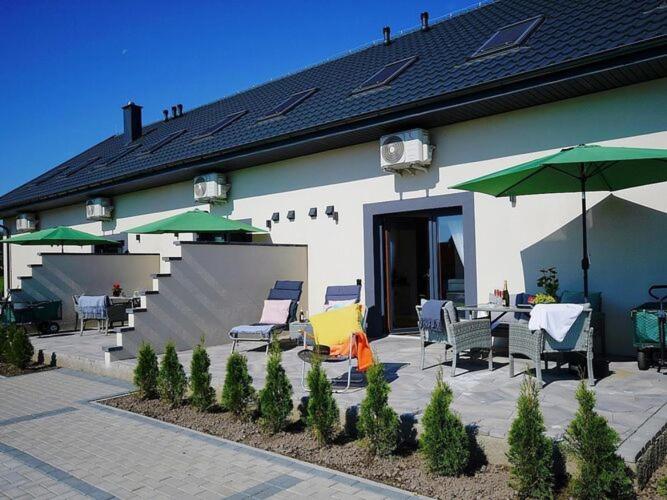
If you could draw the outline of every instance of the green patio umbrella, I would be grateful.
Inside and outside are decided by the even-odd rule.
[[[667,181],[667,150],[638,148],[610,147],[595,145],[581,145],[574,147],[566,148],[557,153],[531,161],[452,186],[450,188],[479,192],[498,197],[553,193],[582,192],[582,216],[583,256],[581,265],[584,277],[584,295],[588,297],[588,275],[589,263],[587,241],[586,214],[586,191],[613,191],[660,182]]]
[[[209,212],[197,210],[192,210],[131,229],[127,233],[148,234],[181,233],[210,233],[233,232],[263,233],[263,230],[242,222],[210,214]]]
[[[63,226],[59,226],[51,228],[45,229],[39,231],[17,235],[7,239],[0,240],[1,243],[7,243],[21,245],[60,245],[63,252],[65,245],[72,245],[79,246],[101,244],[112,244],[117,245],[119,242],[67,227]]]

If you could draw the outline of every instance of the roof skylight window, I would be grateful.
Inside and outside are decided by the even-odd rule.
[[[168,135],[162,139],[152,146],[148,147],[146,154],[151,154],[160,149],[174,140],[187,132],[187,129],[181,129],[183,130],[176,131]]]
[[[109,159],[105,162],[99,165],[99,167],[109,165],[123,158],[133,152],[141,146],[141,144],[136,144],[131,146],[127,147],[122,150],[117,154]]]
[[[495,32],[471,57],[477,57],[504,50],[518,45],[525,41],[530,34],[536,29],[543,19],[543,15],[532,18],[509,25],[502,28]]]
[[[223,129],[231,124],[246,114],[248,110],[243,110],[238,112],[230,114],[226,116],[221,120],[198,135],[195,139],[200,139],[212,136]]]
[[[361,84],[354,92],[356,93],[376,88],[387,85],[395,79],[417,60],[418,56],[412,56],[386,65]]]
[[[81,170],[97,162],[101,158],[100,156],[96,156],[89,159],[85,161],[81,164],[75,167],[68,169],[65,173],[65,177],[70,177]]]
[[[275,107],[266,115],[259,120],[265,120],[267,119],[285,115],[294,108],[317,91],[317,88],[313,88],[293,94]]]

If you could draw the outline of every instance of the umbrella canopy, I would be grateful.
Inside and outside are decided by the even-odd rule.
[[[242,222],[229,219],[225,217],[216,216],[204,211],[196,210],[192,210],[128,230],[127,233],[148,234],[181,233],[210,233],[233,232],[263,233],[263,230]]]
[[[588,297],[588,272],[589,264],[587,244],[586,213],[586,191],[613,191],[633,187],[667,181],[667,150],[655,149],[612,147],[593,145],[580,145],[575,147],[566,148],[557,153],[455,185],[450,188],[479,192],[498,197],[536,194],[582,192],[582,216],[584,294]]]
[[[112,244],[117,245],[119,242],[67,227],[63,226],[59,226],[34,232],[22,234],[6,239],[0,241],[2,243],[8,243],[20,245],[74,245],[79,246],[101,244]]]

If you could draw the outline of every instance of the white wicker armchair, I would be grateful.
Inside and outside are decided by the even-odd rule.
[[[488,350],[488,368],[491,372],[493,368],[493,360],[491,328],[489,319],[459,320],[457,314],[455,320],[451,321],[448,314],[443,313],[446,331],[441,332],[421,327],[421,318],[422,306],[416,306],[420,326],[419,326],[421,346],[421,369],[424,370],[426,343],[437,343],[446,344],[444,362],[447,362],[447,348],[451,347],[453,352],[451,375],[455,375],[458,356],[459,353],[473,349],[481,349]],[[449,307],[454,308],[453,303],[449,302]]]

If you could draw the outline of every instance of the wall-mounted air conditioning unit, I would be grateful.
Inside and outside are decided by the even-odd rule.
[[[386,172],[396,173],[401,175],[406,174],[414,174],[418,171],[426,171],[432,160],[432,150],[435,148],[429,144],[429,132],[423,129],[414,129],[406,131],[388,135],[382,137],[380,143],[380,159],[381,169]]]
[[[230,189],[230,184],[227,183],[227,179],[224,174],[214,173],[197,176],[194,180],[194,198],[196,202],[221,203],[227,201],[227,195]]]
[[[111,200],[107,198],[94,198],[86,201],[86,219],[92,221],[104,221],[111,220],[113,216],[113,205]]]
[[[16,231],[20,233],[31,232],[37,229],[38,220],[35,214],[26,213],[22,213],[17,216],[16,221]]]

